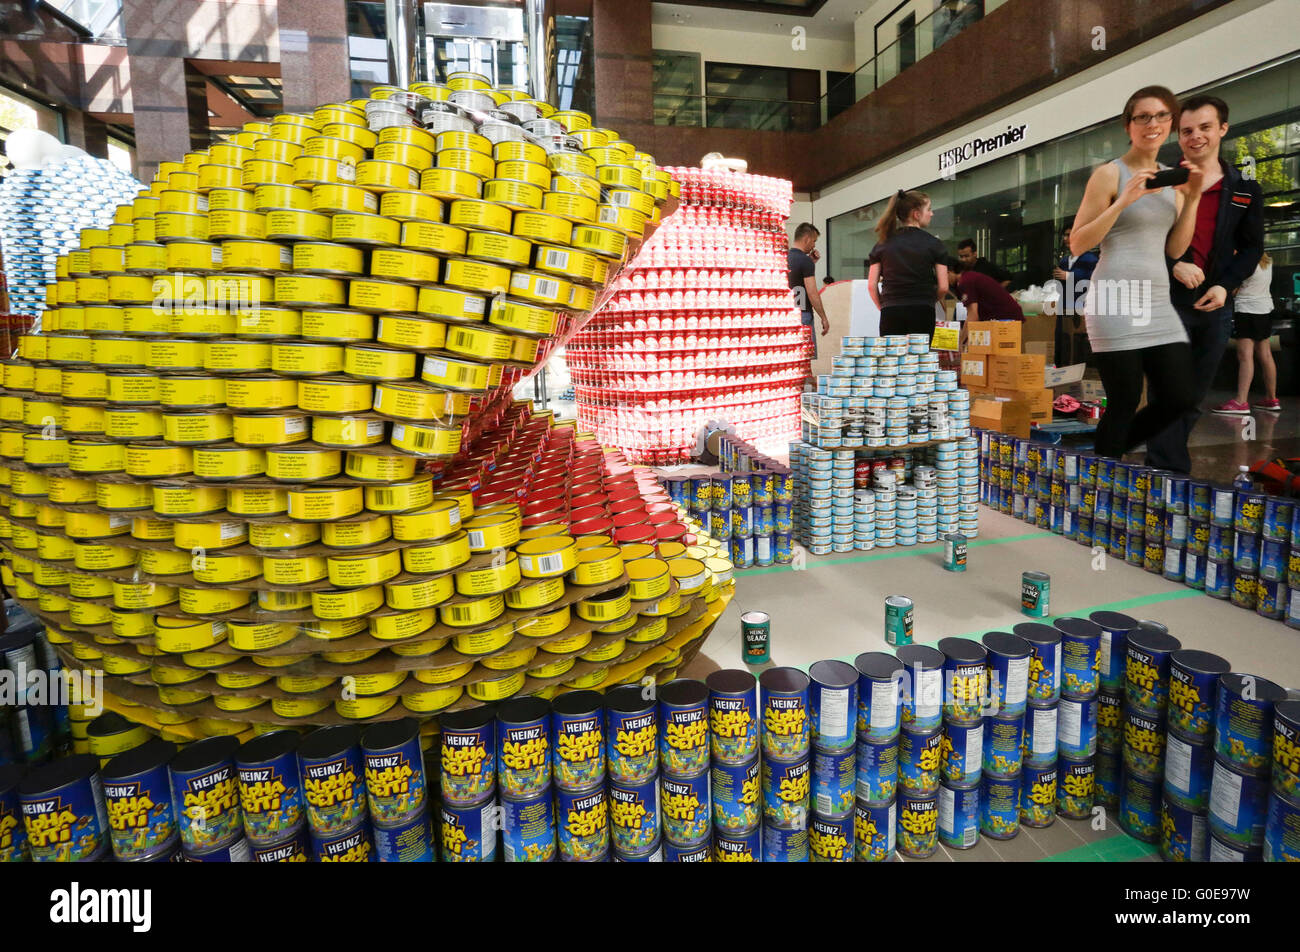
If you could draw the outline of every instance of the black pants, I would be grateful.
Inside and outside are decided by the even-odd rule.
[[[880,336],[916,334],[925,334],[932,338],[935,327],[936,311],[933,304],[927,305],[904,305],[886,306],[881,309]]]
[[[1094,358],[1106,391],[1107,407],[1098,425],[1095,440],[1095,452],[1101,456],[1116,458],[1162,431],[1194,406],[1196,401],[1190,349],[1188,343],[1173,343],[1139,350],[1095,353]],[[1144,377],[1147,383],[1147,403],[1141,411],[1136,410],[1141,398]]]
[[[1190,475],[1191,463],[1188,441],[1196,423],[1202,414],[1200,408],[1214,382],[1230,336],[1233,310],[1230,304],[1213,312],[1200,312],[1175,305],[1189,338],[1192,381],[1192,404],[1185,413],[1162,432],[1151,437],[1147,444],[1147,465]]]

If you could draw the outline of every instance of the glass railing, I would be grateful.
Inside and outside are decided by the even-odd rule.
[[[681,95],[658,93],[654,97],[655,124],[717,128],[749,129],[773,131],[809,131],[819,125],[819,107],[817,101],[795,102],[779,100],[718,96]]]
[[[100,41],[109,41],[122,38],[122,0],[43,0],[46,4],[82,26],[95,38]]]

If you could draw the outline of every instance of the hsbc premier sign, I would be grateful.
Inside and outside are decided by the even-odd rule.
[[[990,155],[1014,144],[1022,142],[1026,137],[1027,124],[1009,126],[1005,132],[985,138],[978,137],[939,154],[939,173],[950,173],[960,165],[982,156]]]

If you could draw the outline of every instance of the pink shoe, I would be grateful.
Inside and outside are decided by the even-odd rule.
[[[1267,411],[1280,412],[1282,408],[1278,400],[1275,398],[1270,400],[1264,400],[1258,401],[1252,404],[1255,408]]]
[[[1247,404],[1233,399],[1231,399],[1218,406],[1213,408],[1212,412],[1216,414],[1227,415],[1246,415],[1250,412]]]

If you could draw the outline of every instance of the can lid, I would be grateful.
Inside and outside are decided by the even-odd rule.
[[[771,693],[787,694],[792,693],[798,693],[806,691],[810,682],[808,675],[798,669],[790,667],[777,667],[763,671],[759,678],[764,694]]]
[[[551,710],[551,703],[544,699],[530,696],[521,698],[510,699],[501,704],[497,712],[497,720],[504,724],[517,724],[540,720],[546,717]]]
[[[752,694],[757,683],[755,678],[750,672],[737,669],[724,669],[710,673],[705,681],[709,691],[714,694],[732,695],[737,694]]]
[[[1126,633],[1138,628],[1138,621],[1127,615],[1111,611],[1095,611],[1088,616],[1090,621],[1113,634],[1120,633]]]
[[[944,654],[937,649],[923,645],[912,644],[899,647],[896,652],[898,661],[907,667],[920,670],[931,669],[941,669],[944,661]],[[1025,644],[1025,655],[1029,647]]]
[[[659,699],[662,703],[673,706],[684,707],[703,704],[708,698],[709,690],[705,683],[695,679],[679,678],[670,681],[658,688]]]
[[[168,764],[177,753],[177,745],[156,737],[150,739],[144,744],[113,757],[102,769],[101,776],[105,783],[121,778],[132,777]],[[296,732],[286,731],[280,733],[294,733],[296,738]]]
[[[1252,675],[1246,675],[1233,672],[1220,675],[1220,684],[1223,689],[1235,694],[1243,694],[1248,687],[1253,688],[1254,700],[1261,703],[1276,704],[1287,699],[1286,691],[1274,682]]]
[[[78,754],[42,765],[31,770],[21,781],[18,788],[20,797],[26,799],[36,798],[74,782],[88,778],[96,772],[99,766],[99,759],[94,754]]]
[[[1102,631],[1102,627],[1088,619],[1078,618],[1060,618],[1055,621],[1055,626],[1066,634],[1078,638],[1100,638]],[[1129,639],[1133,637],[1135,633],[1129,632]]]
[[[1277,703],[1274,708],[1275,719],[1283,721],[1294,729],[1300,730],[1300,700],[1293,700],[1289,699]],[[0,794],[4,788],[3,780],[0,779]],[[4,775],[0,774],[0,778]]]
[[[852,687],[857,681],[857,672],[853,666],[843,661],[831,660],[823,660],[814,663],[809,669],[809,675],[812,681],[819,686],[837,689]]]
[[[323,760],[335,756],[359,745],[360,729],[352,724],[319,728],[305,737],[299,746],[299,755],[304,758],[314,760]]]
[[[855,657],[854,666],[859,674],[874,680],[892,680],[901,669],[899,658],[884,652],[867,652]]]
[[[983,663],[987,657],[987,651],[982,645],[970,639],[949,637],[939,641],[938,648],[948,661],[960,663]]]
[[[1024,622],[1013,626],[1012,633],[1033,645],[1049,646],[1061,642],[1062,632],[1053,626],[1038,622]]]
[[[495,704],[488,703],[477,707],[443,714],[439,717],[439,724],[443,733],[479,730],[493,723],[497,713]]]
[[[113,711],[107,711],[89,723],[87,727],[87,736],[106,737],[127,732],[136,729],[137,725]]]
[[[607,711],[623,714],[635,714],[653,710],[655,706],[655,700],[643,698],[641,685],[624,685],[608,690],[604,696],[604,705]]]
[[[605,698],[597,692],[589,690],[581,690],[568,692],[555,698],[551,703],[553,713],[564,716],[577,717],[591,715],[598,715],[605,702]]]
[[[992,654],[1015,659],[1027,657],[1031,650],[1028,642],[1017,635],[1006,632],[993,631],[985,634],[981,640],[986,649]]]
[[[1138,629],[1130,633],[1127,640],[1127,645],[1131,648],[1159,653],[1171,653],[1181,648],[1181,641],[1167,632],[1149,627],[1147,622],[1140,622]]]

